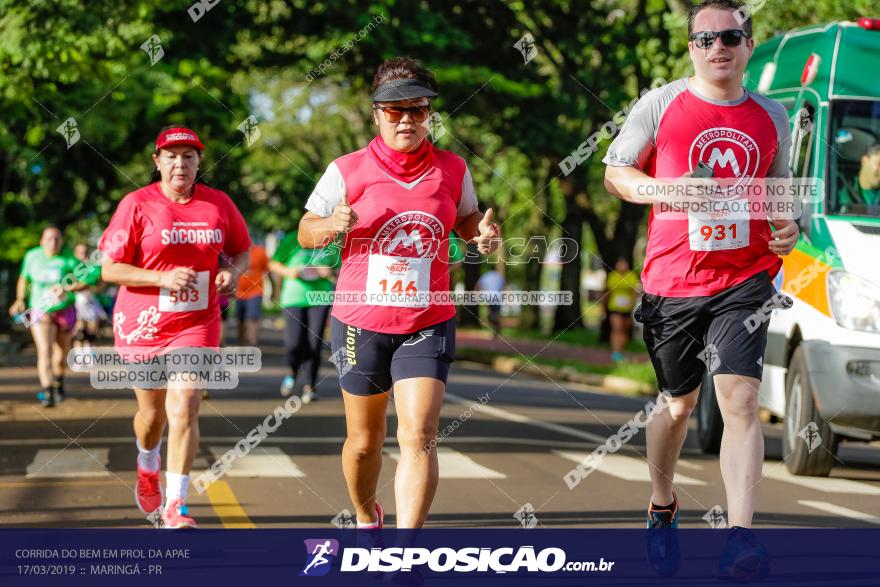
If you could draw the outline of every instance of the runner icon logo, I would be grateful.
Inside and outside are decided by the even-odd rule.
[[[723,510],[719,505],[715,505],[702,517],[712,529],[727,528],[727,524]]]
[[[713,344],[709,344],[705,349],[698,354],[698,358],[705,364],[710,373],[715,371],[720,365],[720,360],[717,347]]]
[[[347,509],[342,509],[330,522],[337,528],[343,529],[344,528],[356,528],[356,516]]]
[[[538,520],[535,514],[536,513],[531,503],[526,503],[520,508],[516,512],[513,517],[519,521],[523,528],[530,529],[536,526],[538,522]]]
[[[822,444],[822,441],[819,429],[816,423],[811,421],[799,431],[798,436],[802,438],[806,442],[808,449],[808,453],[811,453]]]
[[[328,574],[339,553],[339,544],[337,540],[333,539],[306,539],[304,541],[307,553],[307,558],[306,563],[300,576],[307,576],[311,577],[320,576],[324,576]]]

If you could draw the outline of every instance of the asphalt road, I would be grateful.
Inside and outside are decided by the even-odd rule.
[[[427,525],[437,527],[642,527],[650,491],[643,433],[634,437],[571,490],[563,478],[583,458],[641,410],[647,400],[615,396],[590,387],[519,374],[504,376],[475,365],[455,364],[440,422],[441,481]],[[92,389],[85,374],[67,376],[68,400],[54,409],[41,408],[34,398],[36,375],[32,355],[25,353],[0,370],[0,527],[65,527],[82,528],[149,527],[150,523],[133,504],[136,451],[131,430],[135,403],[131,392]],[[320,401],[304,406],[246,457],[237,460],[228,475],[200,495],[191,488],[190,511],[202,527],[314,527],[343,522],[351,507],[344,484],[339,455],[344,437],[343,409],[334,369],[328,364],[321,370]],[[781,426],[766,425],[766,458],[755,525],[770,527],[872,527],[880,523],[880,451],[875,445],[843,445],[831,479],[791,477],[781,462]],[[242,375],[239,389],[215,392],[202,407],[200,448],[193,477],[241,439],[284,401],[277,392],[284,370],[280,348],[273,342],[264,348],[264,367],[257,373]],[[706,514],[716,506],[726,509],[717,458],[700,455],[691,430],[676,479],[684,526],[707,526]],[[394,522],[395,415],[391,405],[378,498],[386,508],[388,524]]]

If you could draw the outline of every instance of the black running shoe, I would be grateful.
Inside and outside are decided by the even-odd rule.
[[[655,509],[652,503],[649,507],[647,518],[647,529],[646,540],[647,556],[651,565],[660,576],[671,576],[677,572],[681,557],[677,530],[679,514],[677,498],[673,495],[673,507],[669,509]]]
[[[770,575],[770,557],[767,550],[749,529],[735,526],[729,530],[727,543],[721,555],[719,562],[719,579],[738,582],[749,582],[758,581]]]

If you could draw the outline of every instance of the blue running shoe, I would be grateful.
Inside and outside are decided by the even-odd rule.
[[[649,507],[647,518],[647,525],[646,544],[648,561],[657,573],[662,576],[671,576],[677,572],[681,557],[677,530],[679,514],[677,498],[673,493],[673,509],[655,509],[652,503]]]
[[[292,395],[294,389],[295,383],[295,378],[291,375],[287,375],[284,379],[280,387],[280,393],[282,397],[288,397]]]
[[[758,581],[770,575],[770,556],[766,548],[760,544],[755,536],[749,529],[735,526],[729,530],[727,543],[719,560],[719,579],[738,582],[749,582]]]
[[[55,400],[55,395],[52,388],[49,387],[41,391],[36,394],[37,399],[39,400],[43,407],[53,407],[56,405]]]

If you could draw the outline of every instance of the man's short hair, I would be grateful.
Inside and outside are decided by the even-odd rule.
[[[880,153],[880,142],[876,143],[872,143],[865,151],[864,156],[870,157]]]
[[[750,37],[752,36],[752,25],[751,12],[749,7],[746,3],[735,0],[706,0],[694,6],[691,10],[688,17],[688,33],[689,37],[693,33],[694,21],[697,15],[702,11],[709,8],[725,10],[729,10],[739,13],[736,15],[738,22],[741,21],[742,30]]]

